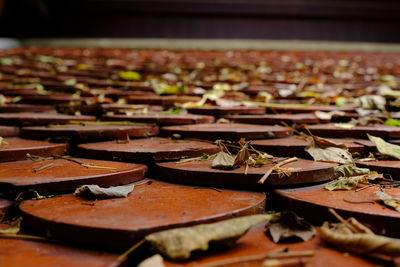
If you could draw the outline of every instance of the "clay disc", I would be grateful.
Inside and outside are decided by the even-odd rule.
[[[321,266],[340,267],[345,266],[350,267],[367,266],[371,267],[376,265],[352,254],[346,255],[341,251],[325,245],[320,238],[319,234],[309,241],[305,242],[301,242],[278,244],[274,243],[266,234],[263,227],[257,226],[239,239],[233,247],[219,250],[215,249],[211,251],[203,253],[194,260],[182,262],[173,262],[164,260],[165,267],[183,266],[181,267],[200,266],[206,266],[255,267],[261,266],[264,259],[244,261],[228,264],[218,264],[223,262],[227,263],[239,258],[247,258],[256,257],[264,254],[269,251],[278,251],[287,247],[291,252],[308,250],[315,251],[315,255],[311,257],[300,257],[304,265],[292,265],[295,266],[320,267]]]
[[[57,239],[101,246],[113,247],[130,246],[143,238],[147,234],[165,229],[217,221],[235,216],[240,216],[261,213],[265,210],[265,194],[261,193],[226,190],[217,190],[210,188],[194,188],[190,186],[177,185],[155,181],[151,183],[146,183],[135,186],[134,191],[125,198],[120,198],[97,200],[94,205],[88,205],[88,200],[72,195],[63,196],[35,201],[24,201],[20,206],[25,225],[32,231],[38,233],[45,233]]]
[[[49,105],[38,105],[20,104],[3,104],[5,105],[0,105],[0,111],[1,113],[5,112],[9,113],[20,112],[43,112],[50,111],[54,110],[54,107]]]
[[[64,155],[67,151],[67,144],[58,144],[52,143],[45,141],[40,141],[23,139],[15,137],[5,138],[6,144],[0,144],[0,162],[22,160],[26,158],[26,154],[28,153],[33,155],[45,157],[53,155]]]
[[[310,158],[310,155],[303,149],[310,143],[307,139],[300,136],[291,136],[291,137],[275,139],[256,140],[251,142],[252,146],[257,149],[268,153],[275,156],[294,156],[301,157]],[[342,143],[346,144],[352,154],[364,154],[368,151],[373,147],[374,147],[374,143],[370,141],[348,138],[327,138],[336,143]]]
[[[267,124],[279,124],[283,122],[289,124],[295,124],[293,123],[302,124],[316,124],[324,122],[329,122],[327,121],[323,121],[316,116],[315,114],[311,113],[302,113],[298,114],[274,114],[252,115],[228,115],[223,117],[231,121],[239,123]]]
[[[206,142],[190,140],[173,140],[166,138],[148,138],[146,139],[140,139],[130,140],[129,143],[118,143],[114,141],[82,144],[78,145],[76,153],[81,156],[85,157],[106,159],[113,160],[119,159],[118,160],[131,162],[156,161],[175,160],[185,158],[189,158],[202,156],[204,154],[215,154],[220,150],[216,145]]]
[[[252,107],[242,106],[232,107],[210,106],[206,106],[202,107],[195,107],[186,109],[191,113],[196,114],[206,114],[204,115],[211,114],[219,115],[226,114],[264,114],[265,112],[265,108],[259,107]]]
[[[96,118],[92,116],[80,116],[60,114],[44,113],[0,113],[0,124],[7,125],[36,125],[59,124],[63,124],[67,123],[71,121],[94,121]]]
[[[115,139],[120,132],[131,137],[142,137],[153,136],[158,133],[158,127],[154,125],[129,125],[97,124],[71,124],[69,125],[41,126],[23,127],[21,130],[21,136],[34,139],[44,139],[48,138],[53,139],[70,140],[75,141],[96,140]]]
[[[321,124],[317,125],[311,125],[306,127],[314,134],[321,137],[344,137],[363,138],[367,138],[367,134],[384,138],[400,138],[400,127],[394,127],[382,125],[362,126],[356,126],[350,129],[345,129],[337,127],[333,124]]]
[[[97,252],[75,248],[65,246],[53,243],[48,243],[37,241],[33,241],[21,239],[7,238],[0,238],[0,261],[2,266],[13,267],[33,266],[48,267],[68,267],[72,266],[81,267],[100,267],[111,266],[116,267],[121,266],[125,263],[117,260],[118,255],[106,254],[102,252]]]
[[[19,129],[18,127],[6,126],[0,126],[0,136],[3,137],[9,137],[18,136],[19,134]]]
[[[109,161],[103,161],[74,158],[74,159],[84,163],[108,168],[87,168],[77,163],[62,159],[51,159],[40,161],[29,160],[0,163],[0,187],[4,193],[8,192],[11,194],[28,189],[32,189],[43,192],[62,191],[66,191],[73,190],[80,185],[87,184],[96,184],[102,186],[112,186],[131,183],[143,179],[144,175],[147,170],[147,166],[140,164],[132,164]],[[44,168],[44,166],[51,164],[48,168]]]
[[[145,123],[154,123],[158,125],[172,125],[191,124],[208,123],[212,123],[216,120],[213,116],[199,115],[190,114],[182,115],[168,115],[161,113],[152,113],[148,114],[143,114],[121,115],[109,115],[103,116],[103,120],[110,121],[129,121]]]
[[[195,161],[180,163],[172,162],[160,163],[156,163],[155,170],[158,178],[174,182],[189,184],[214,185],[242,185],[255,186],[260,178],[271,168],[276,164],[271,162],[259,167],[248,167],[246,176],[244,166],[233,170],[223,170],[211,168],[212,160]],[[326,181],[334,177],[333,167],[338,164],[318,162],[302,159],[298,159],[297,161],[284,165],[284,168],[294,168],[287,175],[274,172],[266,180],[265,184],[276,185],[289,185],[302,184]]]
[[[393,179],[397,180],[400,179],[400,160],[379,160],[375,161],[357,162],[357,166],[365,168],[369,168],[369,169],[385,175],[390,175]]]
[[[398,225],[400,222],[400,213],[392,209],[386,207],[379,203],[379,198],[373,193],[380,190],[378,186],[357,191],[328,191],[324,189],[322,184],[314,186],[291,189],[276,190],[275,193],[280,197],[276,201],[285,208],[290,208],[311,222],[319,225],[324,221],[333,219],[333,216],[330,215],[327,208],[333,208],[339,212],[343,217],[354,217],[360,221],[371,225],[379,232],[394,236],[399,237]],[[400,196],[400,189],[396,188],[384,189],[383,191],[393,196]]]
[[[227,140],[237,140],[241,138],[252,139],[275,138],[286,137],[291,135],[292,131],[291,129],[279,126],[270,126],[247,124],[231,123],[233,124],[201,124],[193,125],[175,126],[163,127],[161,130],[161,134],[165,136],[171,136],[174,134],[179,134],[183,137],[188,138],[194,138],[210,140],[224,139]]]

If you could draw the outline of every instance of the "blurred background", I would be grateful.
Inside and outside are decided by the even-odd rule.
[[[400,1],[394,0],[205,0],[40,0],[0,0],[1,28],[1,36],[21,39],[32,38],[181,38],[189,39],[194,38],[295,40],[346,41],[367,42],[400,43]]]

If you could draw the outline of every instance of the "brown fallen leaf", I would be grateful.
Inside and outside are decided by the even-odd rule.
[[[366,254],[377,253],[395,257],[400,256],[400,240],[398,239],[373,234],[367,227],[368,231],[365,230],[365,226],[362,227],[358,226],[362,224],[353,218],[347,221],[356,227],[364,229],[364,232],[360,233],[354,233],[342,223],[336,223],[334,224],[325,222],[320,228],[321,239],[348,252],[351,252],[361,254]]]
[[[234,169],[235,163],[235,158],[227,153],[222,151],[218,153],[217,153],[215,157],[212,162],[212,168],[217,169],[231,170]]]
[[[398,145],[392,144],[385,141],[382,138],[373,136],[372,135],[368,135],[369,140],[375,143],[376,146],[379,152],[384,155],[393,157],[397,159],[400,159],[400,146]]]
[[[345,177],[341,177],[325,185],[324,184],[324,189],[331,191],[340,190],[352,190],[356,188],[361,184],[368,184],[370,180],[371,181],[377,179],[383,178],[383,176],[384,175],[371,172],[370,174],[361,175],[357,176]]]
[[[273,242],[278,243],[288,239],[297,238],[303,241],[309,241],[314,237],[316,233],[316,229],[302,218],[298,216],[292,211],[284,211],[277,214],[266,226],[266,231],[269,232],[272,238]]]
[[[345,144],[337,143],[331,141],[317,136],[311,135],[312,138],[305,150],[307,152],[312,156],[314,160],[319,161],[323,161],[347,164],[353,163],[353,159],[351,154]]]
[[[256,225],[270,220],[275,216],[271,214],[259,214],[231,219],[215,223],[206,224],[202,224],[190,227],[185,227],[162,231],[151,234],[145,237],[145,240],[151,244],[157,251],[173,260],[189,259],[192,251],[199,250],[208,251],[210,241],[211,242],[216,242],[225,245],[232,245],[251,228]]]
[[[134,188],[134,184],[127,184],[129,185],[115,186],[106,188],[98,186],[99,185],[83,185],[79,187],[75,190],[74,194],[78,196],[87,197],[94,198],[92,197],[99,198],[115,198],[126,197],[132,192]]]

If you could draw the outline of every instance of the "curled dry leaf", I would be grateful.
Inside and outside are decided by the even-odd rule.
[[[10,223],[9,227],[5,229],[0,229],[0,237],[1,235],[2,234],[16,234],[20,231],[20,227],[22,219],[21,217]]]
[[[277,243],[283,240],[294,238],[302,239],[300,240],[304,241],[310,241],[314,235],[315,237],[316,229],[312,225],[307,222],[302,218],[298,216],[292,211],[286,211],[279,213],[266,225],[266,229],[270,234],[272,238],[273,242]]]
[[[384,155],[393,157],[397,159],[400,159],[400,146],[389,143],[383,140],[382,138],[373,136],[372,135],[368,135],[369,140],[375,143],[376,146],[379,152]]]
[[[356,188],[361,184],[367,184],[372,180],[378,179],[384,177],[380,174],[370,172],[372,173],[368,174],[356,176],[346,177],[340,177],[340,178],[329,183],[325,185],[324,184],[324,189],[331,191],[340,190],[352,190]]]
[[[244,144],[235,157],[234,161],[234,165],[237,166],[239,166],[243,164],[247,163],[248,160],[250,156],[250,153],[248,148],[248,144]]]
[[[353,163],[353,159],[351,154],[345,144],[336,143],[329,140],[312,135],[311,141],[304,151],[308,152],[312,156],[314,160],[319,161],[325,161],[346,164]]]
[[[353,218],[347,221],[357,229],[361,230],[360,233],[355,233],[342,223],[332,224],[325,222],[320,229],[321,239],[346,251],[362,254],[378,253],[394,257],[400,256],[400,240],[379,235],[376,235],[371,231]]]
[[[130,184],[128,185],[116,186],[112,187],[104,188],[97,185],[83,185],[79,187],[75,190],[74,194],[78,196],[96,198],[115,198],[126,197],[132,192],[134,188],[134,184]]]
[[[385,205],[394,209],[399,212],[400,212],[400,199],[387,194],[387,193],[379,191],[375,192],[375,193],[382,201]]]
[[[235,162],[235,158],[227,153],[222,151],[216,155],[212,162],[212,168],[219,169],[230,170],[234,168]]]
[[[162,256],[158,254],[156,254],[146,259],[139,263],[137,267],[163,267],[165,266],[164,263]]]
[[[220,222],[208,224],[202,224],[190,227],[186,227],[167,230],[151,234],[145,237],[145,240],[149,242],[157,251],[173,260],[189,259],[192,251],[199,250],[207,251],[211,241],[226,245],[232,245],[251,228],[256,225],[268,221],[274,217],[274,215],[266,214],[261,214],[259,215],[255,215],[236,218],[227,220]]]

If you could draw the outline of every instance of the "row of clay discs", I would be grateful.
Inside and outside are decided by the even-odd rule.
[[[82,104],[94,97],[81,97],[79,101],[69,93],[59,93],[38,95],[28,91],[21,92],[21,104],[5,104],[0,110],[0,137],[0,189],[3,197],[0,201],[0,217],[6,221],[17,215],[22,215],[22,231],[32,239],[0,238],[0,263],[7,266],[114,266],[133,265],[146,254],[151,254],[150,250],[135,252],[129,261],[116,255],[143,239],[146,235],[163,230],[225,220],[234,217],[264,213],[267,205],[272,209],[293,207],[296,212],[317,225],[331,217],[323,212],[331,206],[349,215],[360,218],[382,231],[378,226],[383,222],[388,235],[398,236],[395,226],[399,217],[395,211],[380,208],[376,203],[363,203],[359,206],[349,204],[358,201],[361,196],[370,199],[371,190],[357,192],[324,192],[322,184],[335,177],[335,163],[313,161],[304,151],[309,142],[301,136],[294,136],[291,128],[274,124],[311,124],[306,128],[315,135],[335,138],[347,144],[352,154],[366,154],[375,151],[375,145],[365,139],[368,133],[388,139],[397,139],[400,133],[396,127],[378,126],[357,126],[351,129],[343,129],[318,118],[313,112],[339,110],[349,113],[336,120],[345,121],[356,116],[353,106],[336,107],[332,105],[278,106],[271,108],[209,106],[188,108],[189,114],[174,114],[163,110],[177,103],[201,100],[198,96],[162,96],[112,90],[106,93],[106,98],[116,95],[128,96],[125,106],[106,104]],[[307,261],[307,266],[336,265],[356,266],[373,264],[363,258],[338,252],[320,241],[319,235],[310,241],[286,245],[274,244],[260,226],[245,234],[232,249],[205,253],[194,259],[181,263],[164,260],[166,266],[206,264],[214,266],[225,260],[256,256],[266,251],[288,249],[295,251],[313,250],[316,255]],[[190,159],[218,153],[221,149],[213,142],[218,139],[236,141],[242,138],[252,141],[252,146],[277,157],[259,167],[245,166],[232,170],[213,169],[210,157],[195,161]],[[95,185],[105,188],[128,185],[134,190],[125,197],[106,199],[88,199],[72,193],[81,185]],[[257,183],[262,176],[287,157],[300,157],[286,166],[293,171],[283,176],[273,173],[263,185]],[[81,77],[80,81],[96,85],[107,84],[105,80]],[[135,105],[146,105],[150,112],[143,114],[133,112]],[[46,84],[67,90],[69,88],[51,79],[44,79]],[[69,114],[80,113],[89,115],[56,114],[52,105],[58,105],[58,110]],[[260,261],[250,261],[249,265],[260,266]],[[219,118],[224,118],[227,123],[214,123]],[[13,72],[1,65],[2,70]],[[45,72],[41,77],[49,78]]]

